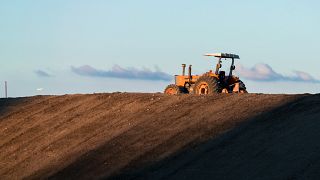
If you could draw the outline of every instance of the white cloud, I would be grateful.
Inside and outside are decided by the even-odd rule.
[[[45,71],[41,70],[37,70],[33,72],[39,77],[51,77],[53,76]]]
[[[241,77],[249,80],[258,81],[282,81],[301,82],[320,83],[320,81],[316,79],[309,74],[305,72],[299,71],[293,71],[293,75],[283,75],[274,71],[270,65],[261,63],[255,65],[251,68],[246,68],[242,65],[238,65],[236,71],[240,76]]]
[[[85,66],[75,67],[71,67],[72,72],[76,73],[76,74],[84,76],[97,77],[108,77],[113,78],[130,79],[151,80],[158,80],[169,81],[173,78],[172,76],[168,74],[163,72],[156,68],[156,70],[154,71],[145,68],[141,70],[136,68],[130,67],[132,68],[125,68],[121,67],[118,65],[114,65],[112,69],[110,70],[105,70],[97,69],[89,65],[83,65]]]

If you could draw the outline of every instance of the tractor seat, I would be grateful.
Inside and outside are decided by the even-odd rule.
[[[220,80],[224,80],[225,78],[225,71],[220,71],[219,74],[219,78]]]

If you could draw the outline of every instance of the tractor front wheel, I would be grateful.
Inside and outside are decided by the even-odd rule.
[[[184,87],[181,87],[174,84],[171,84],[169,85],[165,88],[164,93],[170,95],[176,95],[185,93]]]

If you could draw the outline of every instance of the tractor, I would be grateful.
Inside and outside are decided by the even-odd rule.
[[[214,57],[218,58],[218,62],[214,72],[211,70],[207,72],[202,75],[192,75],[191,70],[192,72],[192,65],[189,65],[188,73],[186,76],[185,72],[186,68],[186,64],[182,64],[182,75],[175,75],[175,84],[171,84],[166,87],[164,91],[165,94],[173,95],[182,94],[189,94],[204,95],[220,93],[247,93],[245,85],[240,79],[232,74],[235,69],[234,60],[241,58],[237,55],[233,54],[221,53],[216,53],[214,54],[205,54],[205,56]],[[222,60],[231,60],[231,64],[229,74],[226,76],[226,72],[221,70],[222,64]]]

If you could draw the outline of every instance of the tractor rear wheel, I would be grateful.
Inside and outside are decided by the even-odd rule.
[[[185,88],[183,87],[178,86],[174,84],[171,84],[169,85],[165,88],[164,93],[170,95],[176,95],[186,93]]]
[[[240,93],[248,93],[246,89],[246,87],[244,83],[240,80],[239,83],[239,87],[240,85],[239,89]]]
[[[216,78],[208,76],[201,76],[196,82],[194,88],[194,94],[200,95],[215,94],[220,92],[219,88],[218,81]]]

